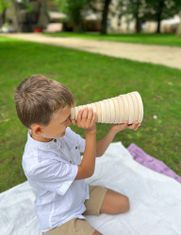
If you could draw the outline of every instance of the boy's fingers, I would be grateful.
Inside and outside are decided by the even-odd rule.
[[[86,107],[83,111],[82,115],[82,119],[86,119],[88,114],[88,109]]]
[[[135,129],[138,125],[138,122],[137,122],[133,124],[133,128]]]
[[[89,121],[92,120],[93,112],[92,108],[91,110],[90,108],[88,111],[88,117],[87,118]]]
[[[135,124],[129,124],[128,127],[130,129],[134,129]]]
[[[136,122],[136,123],[131,124],[127,127],[130,129],[137,130],[140,124],[141,123]]]
[[[136,126],[135,130],[137,130],[141,125],[139,122]]]
[[[81,119],[82,114],[83,110],[81,109],[78,113],[77,117],[77,121],[80,121]]]
[[[133,124],[128,124],[129,125],[127,125],[129,129],[130,127],[130,130],[133,126]]]
[[[94,115],[93,118],[94,116],[94,121],[97,122],[97,114],[98,113],[94,112],[93,111]]]
[[[137,121],[134,125],[134,129],[137,129],[139,126],[139,122]]]
[[[96,120],[97,116],[96,116],[97,114],[92,110],[94,109],[90,108],[87,107],[82,109],[78,112],[76,123],[79,127],[84,128],[89,128],[93,126],[94,125],[95,125]],[[75,123],[75,121],[73,118],[72,122]]]
[[[93,111],[93,113],[91,121],[91,125],[94,125],[96,122],[97,118],[97,114]]]
[[[92,111],[93,110],[89,109],[87,111],[87,118],[85,120],[85,127],[88,128],[91,126],[92,116]]]

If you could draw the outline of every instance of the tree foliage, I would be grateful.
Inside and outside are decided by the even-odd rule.
[[[0,0],[0,14],[2,14],[4,10],[5,10],[10,6],[10,2],[7,0]]]
[[[56,0],[55,1],[58,5],[61,11],[67,14],[67,21],[68,21],[72,24],[74,31],[82,31],[82,23],[83,17],[82,12],[83,10],[87,5],[90,1],[90,0]]]
[[[178,14],[181,9],[181,1],[179,0],[147,0],[147,7],[149,10],[149,12],[147,12],[146,17],[147,20],[153,20],[157,21],[157,33],[160,33],[161,21],[161,20],[170,18],[174,16],[176,14]]]
[[[131,14],[136,23],[135,26],[136,32],[140,32],[142,23],[149,20],[153,20],[157,22],[157,30],[158,34],[160,32],[160,28],[161,20],[170,18],[171,17],[178,13],[181,8],[181,0],[119,0],[119,3],[120,11],[122,11],[122,14]]]

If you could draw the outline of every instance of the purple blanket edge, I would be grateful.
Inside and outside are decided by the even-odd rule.
[[[127,149],[133,157],[133,159],[142,165],[148,168],[165,175],[170,177],[174,179],[180,183],[181,183],[181,176],[178,175],[164,163],[161,161],[152,156],[151,156],[145,152],[138,146],[135,144],[133,143],[129,145]]]

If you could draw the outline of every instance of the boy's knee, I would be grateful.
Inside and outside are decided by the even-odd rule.
[[[129,211],[130,207],[130,204],[129,199],[126,195],[124,201],[125,199],[125,209],[124,207],[125,211],[123,212],[125,212]]]
[[[126,196],[122,196],[121,194],[119,204],[118,208],[119,207],[118,211],[119,209],[121,213],[124,213],[129,211],[130,207],[129,198]]]
[[[94,235],[103,235],[103,234],[99,232],[96,230],[95,230],[93,234]]]

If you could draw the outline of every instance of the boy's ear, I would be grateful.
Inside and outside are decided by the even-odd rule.
[[[38,135],[42,133],[42,129],[41,125],[37,124],[32,124],[31,127],[32,133],[36,135]]]

